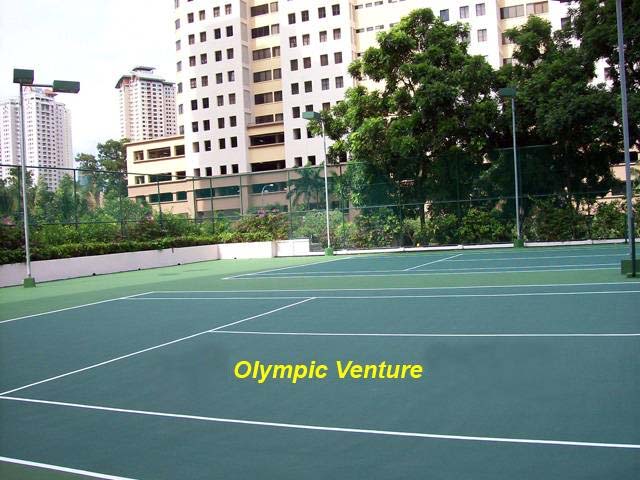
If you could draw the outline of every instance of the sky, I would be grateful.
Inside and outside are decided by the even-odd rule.
[[[157,67],[156,73],[169,81],[175,81],[175,44],[173,24],[173,0],[0,0],[0,100],[18,96],[18,87],[13,83],[13,68],[35,69],[35,82],[48,84],[55,80],[80,80],[81,89],[78,95],[60,94],[56,99],[68,106],[72,114],[72,137],[74,156],[79,153],[95,153],[97,143],[120,136],[118,93],[115,87],[119,77],[138,65]]]

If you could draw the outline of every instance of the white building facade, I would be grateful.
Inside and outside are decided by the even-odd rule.
[[[156,76],[152,67],[139,66],[134,68],[131,72],[121,77],[116,84],[116,88],[119,92],[120,116],[120,132],[121,138],[126,138],[132,141],[140,141],[175,135],[177,131],[176,118],[175,85]]]
[[[511,61],[513,47],[503,35],[506,30],[524,24],[530,15],[538,15],[550,21],[554,29],[559,29],[568,16],[567,5],[552,1],[495,0],[482,2],[465,0],[313,0],[283,0],[279,1],[249,0],[174,0],[177,86],[178,134],[184,134],[187,175],[212,176],[257,171],[274,170],[321,163],[324,158],[322,139],[309,137],[302,113],[309,110],[318,111],[331,107],[344,98],[345,90],[356,83],[348,74],[348,65],[369,47],[376,45],[376,33],[388,30],[414,9],[429,7],[446,22],[466,22],[469,26],[469,50],[471,54],[483,55],[495,69]]]
[[[65,105],[55,100],[56,93],[39,88],[24,88],[26,148],[26,166],[39,167],[30,170],[36,183],[42,176],[50,190],[55,190],[63,176],[70,173],[64,169],[73,167],[72,137],[71,130],[71,114]],[[20,109],[18,100],[11,99],[0,104],[0,164],[20,165],[22,152],[21,144]],[[2,179],[8,178],[11,167],[1,167]]]

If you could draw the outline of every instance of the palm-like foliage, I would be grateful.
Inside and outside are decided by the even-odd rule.
[[[294,203],[298,203],[303,198],[306,210],[310,208],[311,200],[315,197],[316,203],[319,203],[321,195],[324,189],[324,178],[322,177],[320,168],[307,166],[298,170],[300,177],[296,179],[291,179],[289,190],[287,194],[287,198],[292,198]]]

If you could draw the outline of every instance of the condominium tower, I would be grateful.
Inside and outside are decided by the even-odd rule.
[[[67,172],[56,168],[71,168],[73,164],[71,125],[71,115],[65,105],[55,100],[56,93],[38,88],[24,88],[26,148],[26,165],[40,168],[29,169],[36,182],[42,176],[51,190],[57,188],[60,180]],[[0,102],[0,164],[20,165],[22,156],[20,117],[20,107],[19,100],[12,99]],[[0,175],[5,180],[9,175],[11,167],[0,167]]]
[[[126,138],[132,141],[139,141],[175,135],[177,131],[176,118],[175,85],[160,78],[154,73],[154,68],[150,67],[138,66],[118,80],[116,87],[119,91],[121,138]]]
[[[344,98],[345,90],[356,83],[347,73],[350,62],[376,43],[376,34],[389,29],[413,9],[429,7],[445,21],[469,23],[469,53],[483,55],[496,68],[511,61],[513,47],[503,34],[508,29],[524,23],[529,15],[539,15],[549,20],[557,30],[567,16],[567,7],[559,2],[545,1],[529,2],[509,0],[483,2],[464,0],[381,0],[368,2],[349,0],[283,0],[279,2],[258,0],[174,0],[174,7],[177,90],[178,133],[184,135],[186,175],[208,176],[281,169],[320,163],[324,160],[322,139],[311,137],[301,113],[329,108]]]

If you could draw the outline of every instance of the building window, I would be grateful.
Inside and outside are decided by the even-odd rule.
[[[335,52],[334,55],[334,63],[338,64],[342,63],[342,52]]]
[[[330,87],[329,79],[327,78],[323,78],[325,79],[321,79],[321,89],[324,90],[328,90]]]
[[[234,49],[232,48],[228,48],[226,52],[227,56],[227,59],[233,59],[234,57]]]
[[[222,165],[224,166],[220,166],[220,174],[222,175],[226,175],[227,173],[227,166],[226,166]]]
[[[200,42],[206,42],[207,39],[206,32],[200,32],[199,37],[200,35]]]
[[[315,166],[316,164],[316,159],[315,155],[310,155],[312,156],[308,156],[307,160],[309,161],[307,163],[312,166]]]
[[[271,49],[269,48],[263,48],[265,49],[260,49],[252,51],[253,60],[259,60],[264,59],[271,58]]]
[[[194,56],[190,56],[189,59],[189,65],[192,66],[196,66],[196,57]]]
[[[290,48],[294,48],[297,47],[297,38],[294,36],[290,37],[289,38],[289,44]]]
[[[203,99],[202,97],[202,108],[205,109],[209,108],[209,99],[208,97],[204,97]]]
[[[275,35],[279,34],[279,24],[275,24],[271,25],[271,35]]]
[[[332,5],[332,12],[333,16],[341,15],[340,14],[340,6],[339,4],[336,4]]]
[[[214,7],[213,10],[213,16],[215,17],[219,17],[220,15],[220,7]]]
[[[528,15],[535,14],[535,15],[542,14],[548,12],[548,1],[545,1],[541,2],[531,3],[527,4],[527,13]]]
[[[255,94],[254,97],[254,104],[257,105],[268,103],[272,103],[273,101],[273,93],[271,92],[264,92],[266,93]]]
[[[272,13],[277,12],[279,11],[278,6],[278,2],[271,2],[270,5],[270,10]]]
[[[310,57],[306,57],[304,58],[303,59],[303,67],[306,69],[311,68],[311,59]]]
[[[192,132],[198,132],[198,122],[192,122]]]
[[[442,9],[444,10],[440,10],[439,15],[440,19],[445,22],[448,21],[449,21],[449,10],[447,9]]]
[[[193,142],[192,145],[192,150],[194,153],[198,153],[200,150],[199,146],[199,142]]]
[[[233,71],[228,71],[228,81],[231,82],[235,81],[235,72]]]
[[[273,78],[274,80],[279,79],[281,79],[281,69],[279,68],[277,68],[273,70]]]
[[[309,34],[306,34],[302,35],[302,40],[303,46],[307,46],[310,45],[310,36]]]
[[[302,157],[294,157],[294,166],[297,167],[302,167]]]
[[[260,5],[252,7],[251,8],[250,13],[251,17],[253,17],[269,13],[269,5],[267,3]]]
[[[290,60],[290,70],[293,71],[297,71],[298,69],[298,61],[297,59],[294,59]]]
[[[182,70],[182,62],[180,61],[179,60],[176,64],[176,71],[179,72]]]
[[[500,8],[500,18],[505,19],[514,18],[524,16],[524,5],[514,5],[516,6],[504,7]]]
[[[325,111],[329,111],[330,109],[330,102],[326,102],[322,104],[322,110]]]
[[[190,89],[197,88],[197,80],[196,78],[192,78],[191,80],[190,78]]]
[[[502,33],[502,43],[503,45],[512,44],[513,42],[508,36],[506,33]]]
[[[282,92],[281,90],[279,91],[272,92],[274,93],[274,101],[277,102],[281,102],[282,100]]]
[[[209,140],[205,140],[204,143],[204,150],[207,151],[211,151],[211,141]],[[207,170],[209,170],[209,168],[208,166],[206,173],[207,176],[211,176],[211,173]]]
[[[298,83],[295,83],[291,84],[291,91],[292,95],[296,95],[299,94],[299,85]]]
[[[296,18],[295,13],[289,13],[288,16],[288,24],[295,24],[296,22]]]
[[[193,111],[198,109],[198,105],[197,100],[191,100],[191,110]]]
[[[206,11],[202,10],[200,11],[199,12],[199,20],[205,20],[206,16],[205,12]]]
[[[223,106],[224,104],[224,99],[223,95],[218,95],[217,98],[217,106]]]
[[[237,137],[233,136],[235,137],[230,137],[231,147],[232,148],[236,148],[238,145]]]
[[[187,19],[188,23],[193,23],[194,21],[194,14],[192,13],[188,13],[187,15]]]
[[[227,26],[226,29],[226,36],[229,37],[233,36],[233,26]]]
[[[208,54],[204,53],[200,55],[200,63],[203,64],[207,64],[207,55]]]
[[[181,115],[183,114],[183,104],[179,104],[178,107],[178,114]]]
[[[237,117],[235,116],[231,116],[230,115],[229,120],[230,127],[236,127],[237,125]]]
[[[221,150],[226,148],[226,139],[224,138],[220,138],[219,141],[219,149]]]
[[[237,164],[232,164],[232,173],[235,174],[239,173],[239,165]]]
[[[301,12],[301,20],[302,22],[306,22],[309,21],[309,11],[307,10],[305,10]]]
[[[272,56],[275,57],[279,57],[280,55],[280,46],[275,46],[273,47],[272,48]]]
[[[333,38],[334,40],[338,40],[341,39],[341,29],[339,28],[335,28],[337,29],[333,29]]]
[[[300,118],[300,107],[292,107],[292,117],[295,118]]]
[[[216,51],[214,53],[216,63],[217,62],[222,61],[222,51]]]
[[[319,42],[323,43],[327,41],[327,32],[325,31],[320,31],[319,34]]]
[[[221,73],[216,73],[216,84],[222,84],[223,82],[223,74]]]
[[[325,7],[319,7],[318,10],[318,18],[325,18],[326,16],[326,11]]]
[[[486,42],[487,40],[487,30],[485,29],[479,29],[477,32],[478,43],[479,42]]]
[[[179,40],[178,39],[175,43],[176,47],[176,51],[179,51],[181,48],[181,41]]]
[[[180,29],[180,19],[176,19],[175,22],[175,30]]]
[[[322,54],[320,57],[320,62],[321,66],[325,66],[328,65],[328,55],[326,54]]]
[[[206,75],[201,77],[201,86],[204,87],[208,86],[208,75],[207,77]]]
[[[225,121],[224,117],[222,117],[217,119],[218,128],[221,129],[223,129],[225,126]]]
[[[485,7],[485,3],[479,3],[475,5],[476,12],[476,16],[484,16],[486,12]]]
[[[216,39],[220,39],[221,37],[221,30],[220,28],[216,28],[215,30],[214,28],[214,38]]]
[[[258,38],[271,35],[270,34],[270,27],[268,26],[263,26],[261,27],[252,28],[251,33],[252,38]]]
[[[272,74],[271,70],[265,70],[267,71],[254,72],[253,77],[253,79],[254,83],[258,83],[266,81],[270,81],[272,78]]]
[[[299,128],[294,128],[293,131],[293,138],[294,140],[298,140],[301,139],[301,129]]]
[[[231,105],[235,105],[236,101],[236,94],[234,93],[230,93],[228,97],[230,106]]]
[[[305,93],[309,93],[312,92],[312,81],[305,81],[304,84]]]
[[[342,88],[344,87],[344,83],[342,75],[337,77],[335,77],[335,87],[338,88]]]
[[[460,19],[465,19],[469,18],[469,7],[467,6],[461,6],[459,9],[459,10]]]
[[[226,4],[225,7],[225,14],[228,15],[232,14],[232,5],[230,4]]]
[[[205,131],[209,131],[210,129],[210,120],[203,120],[203,130]]]

